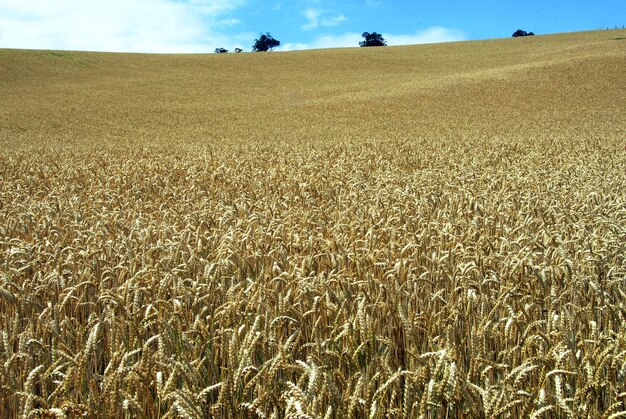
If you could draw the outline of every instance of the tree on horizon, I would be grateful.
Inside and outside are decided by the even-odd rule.
[[[382,35],[375,32],[371,33],[365,32],[361,36],[365,39],[358,44],[362,47],[379,46],[388,46]]]
[[[513,33],[512,37],[518,37],[529,36],[533,36],[536,35],[532,32],[527,32],[523,30],[519,29]]]
[[[275,48],[281,45],[280,41],[272,37],[273,36],[269,33],[263,34],[257,39],[255,39],[255,42],[252,48],[254,52],[259,52],[270,51]]]

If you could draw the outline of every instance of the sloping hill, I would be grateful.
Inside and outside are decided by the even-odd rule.
[[[591,132],[598,134],[623,129],[625,59],[624,30],[619,30],[444,44],[364,49],[357,48],[262,54],[194,55],[155,55],[44,51],[0,50],[0,141],[9,148],[18,145],[84,143],[131,143],[204,144],[216,141],[257,139],[261,142],[290,139],[308,141],[349,137],[372,139],[399,136],[439,137],[443,135],[473,136],[477,132],[506,136]]]

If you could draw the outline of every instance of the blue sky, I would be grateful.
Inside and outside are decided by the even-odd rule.
[[[218,47],[251,49],[254,40],[260,33],[269,32],[282,42],[281,50],[357,46],[362,32],[380,32],[391,45],[509,37],[517,28],[541,34],[612,28],[626,26],[626,0],[568,1],[509,0],[473,2],[469,1],[341,0],[264,1],[256,0],[0,0],[0,48],[58,49],[133,52],[192,53],[211,52]]]

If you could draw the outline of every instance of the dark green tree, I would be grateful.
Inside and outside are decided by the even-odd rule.
[[[224,48],[217,48],[213,51],[216,53],[228,53],[228,50]]]
[[[279,46],[280,45],[280,41],[272,37],[270,34],[271,33],[262,34],[258,39],[255,39],[255,42],[252,48],[254,52],[260,52],[269,51]]]
[[[532,32],[527,32],[520,29],[519,29],[513,33],[512,37],[518,37],[529,36],[533,36],[536,35]]]
[[[365,39],[358,44],[362,47],[379,46],[385,46],[387,45],[382,35],[375,32],[371,33],[365,32],[361,36]]]

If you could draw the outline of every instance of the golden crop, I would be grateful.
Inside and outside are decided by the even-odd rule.
[[[152,55],[0,50],[0,412],[3,417],[618,417],[626,410],[626,148],[625,30],[422,46],[225,55]]]

